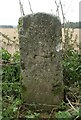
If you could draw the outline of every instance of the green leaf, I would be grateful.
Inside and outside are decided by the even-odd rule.
[[[57,119],[62,118],[67,118],[64,120],[69,120],[67,119],[72,117],[70,113],[66,111],[61,112],[60,110],[57,114],[56,112],[56,115],[55,115]]]

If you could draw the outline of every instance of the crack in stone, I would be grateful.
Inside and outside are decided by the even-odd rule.
[[[38,56],[39,57],[48,58],[55,57],[55,55],[52,51],[51,53],[43,55],[36,55],[38,54],[34,55],[34,59],[35,58]]]

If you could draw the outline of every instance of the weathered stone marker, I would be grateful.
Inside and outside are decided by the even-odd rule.
[[[48,14],[42,13],[36,13],[38,14],[30,15],[23,17],[23,24],[21,27],[21,21],[19,21],[19,27],[20,25],[19,32],[20,49],[21,59],[22,76],[23,78],[22,82],[23,86],[23,92],[22,96],[27,103],[38,103],[50,105],[53,104],[55,105],[60,103],[62,101],[63,97],[63,85],[62,66],[61,64],[62,60],[61,41],[61,24],[57,17]]]

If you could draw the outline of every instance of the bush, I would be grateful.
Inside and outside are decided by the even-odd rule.
[[[64,79],[64,83],[67,84],[73,83],[78,81],[80,84],[81,78],[81,57],[79,53],[77,51],[73,50],[69,50],[68,52],[67,50],[67,56],[64,58],[63,63],[63,69],[64,67],[63,71]]]
[[[64,41],[66,42],[63,42],[63,69],[64,83],[68,85],[69,84],[76,82],[79,82],[80,84],[81,78],[81,57],[80,53],[81,55],[80,51],[81,53],[80,49],[79,50],[75,50],[75,45],[76,47],[76,48],[80,48],[80,44],[78,46],[77,39],[77,34],[76,36],[73,40],[73,36],[74,30],[73,29],[71,30],[68,28],[66,28],[65,31],[65,35],[64,39],[65,37]]]
[[[2,56],[2,58],[3,62],[7,62],[10,61],[11,55],[8,51],[2,48],[1,52]]]
[[[20,56],[20,55],[18,51],[12,56],[7,50],[3,49],[2,49],[1,53],[2,51],[2,62],[3,60],[2,65],[2,72],[3,70],[2,78],[2,82],[8,82],[6,83],[15,82],[19,82],[20,78],[20,58],[19,60]]]
[[[3,49],[0,52],[2,56],[2,101],[3,99],[2,108],[2,113],[3,119],[6,118],[10,119],[13,118],[17,118],[17,116],[20,117],[18,116],[19,112],[19,106],[20,106],[22,102],[21,97],[21,91],[20,76],[20,55],[18,51],[12,56],[7,50]]]

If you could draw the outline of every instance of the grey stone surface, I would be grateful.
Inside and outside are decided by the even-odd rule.
[[[37,14],[25,16],[22,20],[19,21],[19,38],[20,46],[21,60],[22,76],[23,92],[22,94],[25,101],[27,101],[27,103],[38,103],[50,105],[50,104],[54,104],[54,105],[58,104],[62,101],[63,97],[63,83],[62,66],[61,64],[62,60],[61,41],[61,24],[58,18],[54,16],[48,14],[42,13],[37,13]],[[21,24],[22,22],[23,20],[23,25]]]

